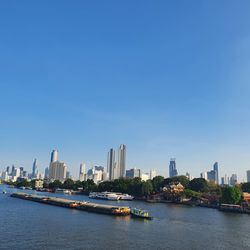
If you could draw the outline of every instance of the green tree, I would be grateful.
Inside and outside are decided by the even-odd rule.
[[[147,180],[149,181],[143,182],[141,184],[141,196],[147,196],[152,193],[153,189],[153,186],[151,180]]]
[[[49,183],[49,188],[51,189],[62,188],[62,184],[59,180],[55,180],[54,182]]]
[[[207,181],[203,178],[195,178],[189,182],[189,188],[194,191],[199,192],[206,192],[208,189],[208,185]]]
[[[196,198],[201,196],[201,193],[188,189],[184,189],[183,193],[181,195],[187,198]]]
[[[250,182],[245,182],[247,183],[243,183],[241,186],[241,188],[243,192],[247,192],[250,193]]]
[[[66,179],[63,184],[63,188],[68,189],[73,189],[74,187],[75,182],[71,179]]]
[[[160,176],[157,176],[153,178],[152,181],[153,191],[155,192],[159,192],[160,190],[164,185],[164,177]]]
[[[222,203],[237,204],[240,202],[242,194],[241,190],[239,188],[235,186],[236,187],[226,187],[222,189],[222,194],[221,201]]]
[[[182,175],[183,176],[178,176],[167,178],[164,180],[164,185],[166,186],[172,183],[176,183],[179,182],[186,188],[188,187],[189,183],[189,181],[187,177]]]

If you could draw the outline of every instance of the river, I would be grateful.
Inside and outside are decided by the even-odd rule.
[[[171,204],[154,204],[136,201],[113,201],[91,200],[92,202],[96,202],[128,206],[142,208],[146,209],[155,218],[151,221],[146,221],[128,217],[115,217],[107,215],[91,213],[42,204],[18,199],[10,197],[10,192],[21,191],[0,184],[0,249],[5,250],[26,249],[47,250],[96,249],[117,249],[121,250],[126,249],[162,249],[203,250],[216,249],[221,250],[236,249],[234,250],[250,249],[250,216],[243,214],[224,213],[214,209],[183,206]],[[66,198],[78,200],[89,200],[87,196],[53,194],[58,197],[63,196]],[[3,194],[3,189],[7,190],[7,194]],[[39,193],[38,194],[44,195],[47,193]]]

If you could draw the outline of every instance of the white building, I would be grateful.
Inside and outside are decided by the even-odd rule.
[[[152,181],[153,178],[157,176],[157,174],[156,170],[152,170],[151,168],[149,175],[149,177]]]
[[[86,181],[86,165],[82,163],[80,164],[79,179],[81,181]]]
[[[150,179],[150,177],[148,173],[144,173],[146,174],[141,174],[141,176],[140,176],[142,181],[146,181]]]

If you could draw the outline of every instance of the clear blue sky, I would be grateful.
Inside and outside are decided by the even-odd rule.
[[[218,161],[222,175],[236,173],[241,179],[245,178],[245,172],[250,166],[250,1],[213,0],[179,1],[116,1],[65,1],[61,0],[25,1],[13,0],[0,2],[0,169],[12,164],[30,169],[34,158],[38,159],[42,170],[48,165],[51,149],[58,148],[60,159],[66,163],[73,174],[78,173],[80,162],[98,164],[106,166],[107,151],[112,147],[116,148],[122,143],[127,145],[128,167],[139,167],[147,172],[151,168],[157,169],[159,174],[168,175],[168,166],[170,157],[176,157],[179,173],[189,172],[196,177],[201,172],[211,169],[214,162]]]

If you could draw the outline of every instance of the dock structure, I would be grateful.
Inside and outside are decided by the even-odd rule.
[[[84,201],[79,201],[66,199],[55,197],[44,196],[32,194],[30,194],[18,192],[19,193],[15,193],[11,194],[11,197],[37,202],[41,203],[46,204],[64,207],[74,209],[82,210],[90,212],[100,213],[104,214],[108,214],[116,216],[120,216],[129,215],[130,213],[130,208],[128,207],[115,206],[102,204],[95,203]]]

